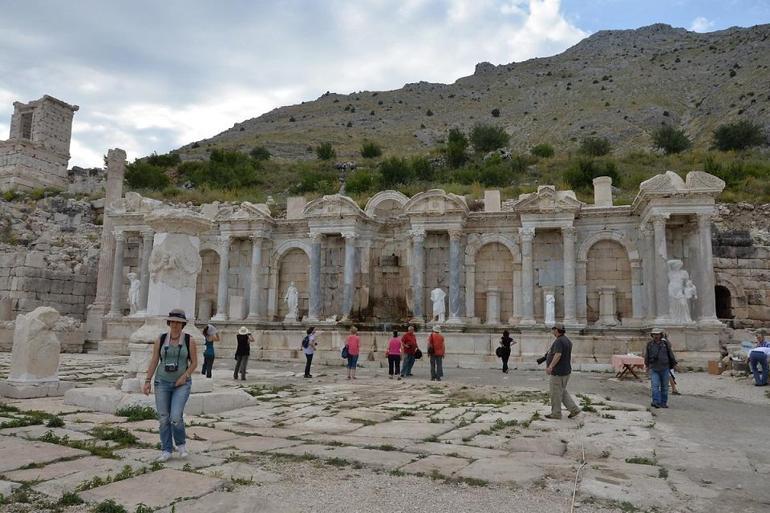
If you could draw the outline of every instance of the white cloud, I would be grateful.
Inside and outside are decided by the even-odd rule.
[[[714,27],[715,23],[702,16],[697,16],[692,22],[690,26],[690,30],[696,32],[707,32]]]
[[[99,166],[108,148],[122,147],[132,159],[156,151],[162,153],[186,143],[212,136],[240,122],[286,104],[313,99],[328,90],[343,93],[361,90],[395,89],[418,80],[450,82],[473,72],[474,65],[482,60],[500,64],[559,53],[588,35],[564,18],[560,0],[329,0],[325,4],[298,1],[246,3],[236,9],[227,1],[215,9],[202,4],[194,8],[173,2],[161,3],[140,0],[127,4],[86,0],[70,5],[52,3],[43,11],[19,2],[0,22],[0,117],[13,100],[29,101],[47,93],[80,106],[73,124],[72,165]],[[10,44],[19,22],[32,20],[21,48]],[[95,19],[122,19],[120,26],[107,29]],[[152,19],[139,15],[152,5]],[[100,16],[85,14],[95,8]]]

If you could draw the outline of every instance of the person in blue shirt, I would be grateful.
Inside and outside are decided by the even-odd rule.
[[[205,375],[208,379],[212,377],[213,362],[215,358],[214,342],[218,342],[220,338],[215,327],[208,323],[203,329],[202,332],[204,336],[205,344],[205,349],[203,354],[204,358],[201,374]]]
[[[756,341],[755,346],[749,353],[749,363],[755,382],[755,386],[767,386],[768,382],[768,354],[770,354],[770,342],[765,339],[767,332],[765,329],[760,329],[756,334]]]

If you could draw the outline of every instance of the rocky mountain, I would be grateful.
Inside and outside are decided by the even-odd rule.
[[[725,122],[748,119],[770,128],[770,25],[731,29],[703,34],[659,24],[636,29],[599,31],[559,55],[496,66],[487,62],[478,64],[474,74],[450,84],[418,82],[393,91],[363,91],[346,95],[327,92],[314,101],[279,108],[256,118],[248,119],[211,138],[186,145],[179,150],[184,158],[204,158],[207,151],[217,147],[247,151],[258,145],[267,147],[275,156],[290,159],[314,158],[311,147],[325,140],[335,144],[339,158],[356,155],[363,139],[378,141],[388,153],[406,154],[426,153],[444,138],[449,127],[471,128],[477,122],[501,124],[511,135],[511,146],[523,151],[535,144],[547,142],[564,151],[588,136],[608,137],[616,149],[650,148],[650,132],[665,123],[683,127],[699,148],[709,146],[714,128]]]

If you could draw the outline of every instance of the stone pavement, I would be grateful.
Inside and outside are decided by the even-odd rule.
[[[246,382],[232,380],[231,370],[215,368],[215,390],[242,386],[254,396],[253,405],[219,414],[187,417],[190,457],[156,464],[157,425],[155,420],[130,420],[122,416],[80,411],[53,398],[7,401],[0,411],[0,491],[10,503],[0,507],[0,512],[85,512],[108,499],[130,511],[200,512],[409,511],[570,511],[576,472],[580,469],[576,499],[578,511],[713,511],[724,498],[737,505],[736,493],[715,478],[713,472],[728,472],[748,478],[763,482],[770,473],[770,465],[758,465],[742,453],[689,438],[641,405],[595,393],[578,395],[584,413],[572,420],[550,421],[542,417],[550,410],[542,387],[463,384],[463,379],[433,383],[424,379],[389,380],[381,369],[361,369],[358,380],[347,381],[342,367],[318,367],[316,379],[301,379],[301,368],[290,365],[254,364]],[[120,357],[64,355],[64,372],[82,383],[109,384],[120,365]],[[740,506],[741,511],[762,511],[768,497],[748,495]],[[533,379],[536,373],[521,372],[512,379]],[[485,379],[494,379],[492,370],[474,372]],[[608,384],[609,375],[594,376]]]

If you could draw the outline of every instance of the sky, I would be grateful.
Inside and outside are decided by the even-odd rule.
[[[770,23],[770,0],[247,0],[76,0],[0,0],[0,138],[7,138],[14,101],[26,102],[48,94],[80,107],[74,118],[70,165],[101,166],[108,147],[125,148],[130,160],[155,152],[164,153],[179,146],[214,135],[240,122],[282,106],[315,99],[327,91],[346,93],[363,90],[390,90],[420,80],[449,83],[473,73],[475,64],[484,61],[500,64],[557,54],[598,30],[635,28],[659,22],[700,32]]]

